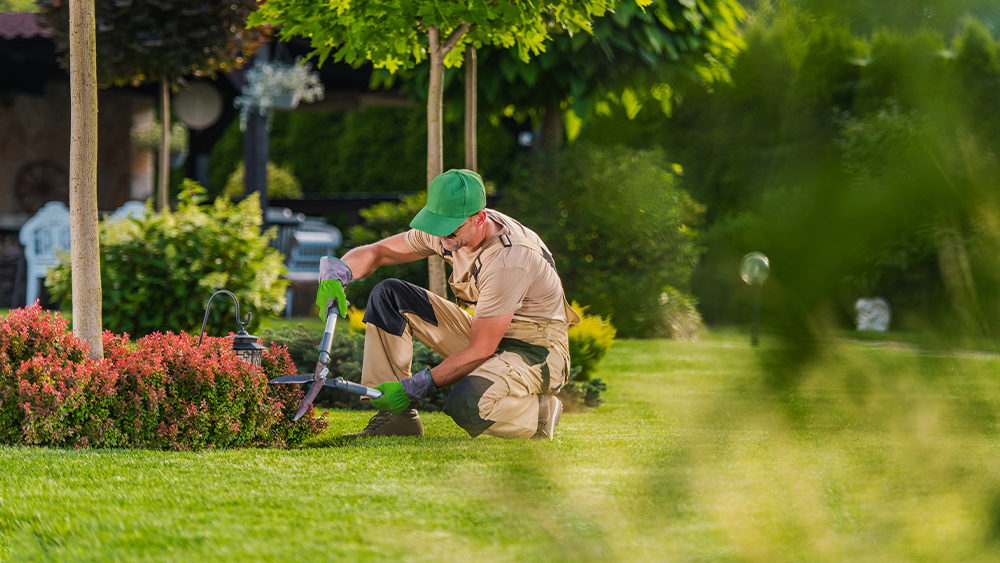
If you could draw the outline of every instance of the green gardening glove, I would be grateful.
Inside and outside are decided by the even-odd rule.
[[[348,304],[344,290],[353,277],[351,269],[342,261],[332,256],[324,256],[320,261],[319,284],[316,302],[319,309],[320,319],[325,321],[327,308],[331,305],[331,301],[337,304],[340,316],[347,317]]]
[[[410,377],[397,381],[379,384],[374,388],[384,393],[380,399],[371,399],[371,405],[381,411],[388,411],[394,414],[398,414],[409,407],[411,400],[423,399],[438,393],[438,388],[434,382],[429,369],[424,369]]]
[[[381,411],[387,411],[393,414],[398,414],[407,409],[410,403],[410,399],[407,395],[401,383],[397,381],[392,381],[377,385],[375,389],[382,392],[383,396],[377,399],[371,399],[372,406]]]
[[[319,308],[319,318],[325,322],[327,309],[331,299],[335,302],[339,311],[340,316],[347,317],[348,303],[346,297],[344,285],[340,281],[334,280],[327,280],[319,282],[319,288],[317,294],[316,303]]]

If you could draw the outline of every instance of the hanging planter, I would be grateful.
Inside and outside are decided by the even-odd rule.
[[[272,109],[279,110],[290,110],[297,107],[301,99],[299,92],[288,89],[280,89],[273,94],[272,99]]]
[[[269,116],[272,110],[290,110],[296,108],[300,102],[310,103],[322,99],[324,94],[324,85],[320,82],[318,72],[311,71],[311,64],[302,64],[298,58],[295,63],[290,64],[278,61],[257,62],[246,74],[246,83],[242,90],[242,95],[235,99],[234,106],[240,109],[241,117],[241,128],[245,129],[246,119],[252,111],[264,116]]]

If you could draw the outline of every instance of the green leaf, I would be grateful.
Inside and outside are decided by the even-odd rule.
[[[637,116],[642,107],[642,105],[636,93],[630,88],[626,88],[622,90],[621,101],[624,108],[625,108],[628,119],[632,120]]]

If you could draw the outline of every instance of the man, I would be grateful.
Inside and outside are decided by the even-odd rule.
[[[365,314],[366,329],[362,384],[382,391],[384,396],[371,402],[379,410],[363,431],[348,436],[423,436],[423,427],[417,412],[409,407],[411,401],[431,396],[441,388],[453,386],[445,402],[445,412],[473,437],[483,434],[512,438],[551,439],[563,408],[554,394],[567,380],[570,368],[567,330],[580,319],[568,305],[551,254],[537,235],[513,219],[486,207],[485,188],[479,175],[469,170],[450,170],[431,181],[427,204],[410,223],[411,230],[350,251],[340,260],[324,257],[317,301],[322,312],[335,298],[343,315],[346,311],[344,288],[351,279],[368,276],[379,267],[415,261],[437,254],[454,268],[449,283],[457,298],[475,309],[475,315],[426,290],[400,280],[388,279],[373,288]],[[412,339],[414,335],[446,359],[433,368],[411,375]]]

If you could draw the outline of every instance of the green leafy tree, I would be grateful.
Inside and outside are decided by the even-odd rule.
[[[137,86],[148,81],[160,81],[162,121],[167,122],[170,114],[169,88],[184,76],[210,76],[236,68],[255,52],[265,34],[261,29],[247,29],[246,23],[249,15],[256,7],[256,0],[232,0],[224,3],[199,0],[145,0],[139,1],[95,0],[97,71],[99,84],[121,86],[130,85]],[[69,43],[69,13],[67,0],[38,0],[39,8],[60,50],[67,51]],[[159,209],[166,207],[169,152],[169,128],[163,128],[160,146]]]
[[[442,115],[444,71],[446,67],[462,66],[466,45],[480,46],[493,45],[516,49],[522,61],[543,51],[547,40],[554,31],[590,32],[590,19],[604,15],[610,4],[609,0],[557,0],[544,4],[536,4],[527,0],[475,1],[404,0],[390,3],[313,0],[269,0],[250,18],[250,25],[281,25],[280,37],[284,39],[300,36],[309,38],[321,65],[332,53],[334,60],[355,64],[371,61],[376,68],[384,68],[393,73],[400,69],[410,69],[425,59],[429,60],[427,170],[427,184],[443,171]],[[444,296],[444,269],[441,260],[431,260],[430,289]],[[650,0],[638,0],[645,6]]]
[[[478,87],[483,105],[495,115],[516,113],[541,120],[541,146],[547,147],[561,144],[565,133],[574,140],[584,123],[596,113],[608,115],[610,103],[624,107],[629,118],[635,118],[645,103],[654,102],[669,116],[675,98],[692,85],[705,86],[729,80],[729,67],[743,46],[736,27],[746,13],[736,0],[714,0],[696,3],[677,0],[658,0],[645,8],[629,1],[617,5],[613,15],[595,20],[592,34],[560,34],[547,41],[545,51],[527,61],[521,59],[512,51],[488,47],[480,50]],[[429,73],[428,65],[424,63],[415,70],[413,93],[419,98],[424,94]],[[447,99],[458,102],[462,95],[460,84],[455,80],[448,82]],[[392,84],[392,78],[384,70],[373,75],[376,83]]]

